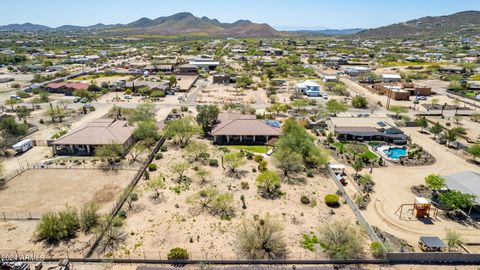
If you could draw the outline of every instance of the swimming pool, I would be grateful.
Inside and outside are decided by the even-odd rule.
[[[407,151],[406,148],[400,147],[391,147],[388,149],[383,150],[383,151],[389,158],[394,159],[398,159],[407,155]]]

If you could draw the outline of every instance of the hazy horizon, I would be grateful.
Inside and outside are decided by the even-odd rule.
[[[171,1],[135,0],[105,0],[101,1],[85,0],[75,6],[73,11],[71,6],[60,0],[46,0],[42,1],[26,0],[18,0],[1,4],[7,12],[0,17],[0,25],[29,22],[54,27],[65,25],[72,25],[87,26],[101,23],[106,24],[129,23],[143,17],[147,17],[152,19],[181,12],[189,12],[198,17],[204,16],[217,19],[222,22],[233,22],[240,19],[244,19],[259,23],[266,23],[278,30],[305,30],[328,29],[372,28],[427,16],[436,16],[447,15],[466,10],[480,10],[480,1],[476,2],[468,0],[406,0],[386,3],[380,0],[343,0],[329,1],[321,0],[317,1],[311,0],[263,0],[259,3],[253,0],[231,1],[209,0],[200,2],[192,0],[184,0],[181,5]]]

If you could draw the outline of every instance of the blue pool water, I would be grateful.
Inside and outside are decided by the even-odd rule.
[[[405,148],[399,147],[392,147],[390,148],[384,151],[384,152],[389,158],[394,159],[398,159],[407,155],[407,151]]]

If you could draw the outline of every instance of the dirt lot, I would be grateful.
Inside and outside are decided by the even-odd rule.
[[[123,187],[127,185],[135,173],[135,171],[131,171],[123,170],[115,172],[105,172],[98,170],[87,170],[77,169],[73,170],[55,169],[47,170],[28,170],[7,183],[3,190],[0,191],[0,211],[25,213],[30,212],[39,214],[53,210],[61,210],[67,205],[78,206],[84,203],[92,200],[99,204],[101,213],[109,210],[111,206],[108,202],[112,202]],[[21,200],[18,198],[21,193]]]
[[[133,176],[136,171],[122,171],[105,173],[97,170],[73,170],[51,169],[49,170],[29,170],[9,182],[0,193],[0,212],[5,212],[7,216],[18,215],[24,217],[30,212],[35,216],[39,216],[44,212],[64,209],[66,205],[78,207],[89,201],[94,201],[99,205],[101,214],[109,211],[114,201]],[[73,240],[67,243],[61,243],[56,246],[43,246],[43,243],[33,241],[33,237],[38,221],[34,220],[20,220],[18,221],[0,221],[0,249],[38,250],[58,252],[67,249],[74,254],[83,252],[92,235],[85,235],[81,233]]]
[[[264,199],[258,195],[255,180],[258,173],[251,170],[257,167],[256,161],[250,160],[240,168],[243,174],[242,179],[227,176],[221,167],[211,167],[194,162],[186,174],[191,180],[191,184],[181,190],[178,195],[173,189],[178,185],[173,181],[177,176],[173,175],[170,168],[171,164],[184,160],[187,153],[167,141],[168,151],[163,153],[164,158],[159,160],[155,161],[166,180],[166,186],[160,201],[154,201],[151,196],[156,193],[146,188],[147,181],[142,181],[137,189],[140,195],[139,201],[134,203],[132,209],[125,208],[128,212],[124,228],[129,237],[116,256],[140,256],[144,250],[146,255],[158,258],[159,251],[164,256],[172,248],[177,246],[186,248],[196,258],[201,258],[208,254],[209,258],[235,258],[237,254],[235,233],[236,228],[243,218],[252,218],[257,214],[260,218],[269,213],[276,217],[283,223],[290,257],[295,258],[315,257],[320,258],[326,256],[317,250],[317,253],[306,251],[300,244],[303,234],[316,231],[322,224],[336,220],[355,221],[354,215],[347,205],[342,204],[339,208],[333,209],[326,206],[323,201],[324,195],[338,191],[335,185],[327,176],[317,174],[314,178],[307,178],[304,184],[282,184],[281,190],[287,194],[276,200]],[[221,192],[229,192],[233,194],[235,202],[235,216],[230,220],[221,220],[220,217],[194,211],[192,205],[186,202],[187,198],[206,186],[214,186]],[[201,180],[195,173],[193,166],[203,167],[210,172],[209,183],[201,186]],[[210,146],[210,157],[219,159],[222,154],[217,148]],[[305,205],[300,202],[301,195],[307,195],[313,202],[309,205]],[[240,181],[247,181],[250,189],[241,189]],[[245,195],[246,209],[242,209],[240,195]],[[160,172],[154,172],[150,174],[150,179],[160,176]],[[270,158],[266,157],[267,162],[271,162]],[[270,163],[269,168],[275,169]]]
[[[214,85],[211,81],[206,88],[197,96],[196,102],[200,104],[217,104],[221,105],[227,103],[252,104],[268,104],[268,99],[265,91],[261,89],[255,90],[250,89],[244,90],[236,89],[234,84],[227,85],[215,84]]]

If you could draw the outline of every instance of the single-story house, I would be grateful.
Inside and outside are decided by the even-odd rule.
[[[280,123],[277,121],[256,119],[256,115],[249,115],[238,113],[223,112],[219,114],[218,119],[219,123],[214,127],[211,134],[214,138],[214,143],[221,144],[248,144],[255,145],[264,144],[272,138],[278,138],[281,133]]]
[[[410,96],[431,96],[431,87],[425,87],[409,83],[397,84],[387,84],[379,83],[373,85],[372,88],[377,94],[387,96],[395,100],[409,100]]]
[[[96,146],[97,147],[110,144],[116,144],[120,145],[125,149],[127,149],[134,143],[133,134],[135,127],[129,126],[127,121],[112,119],[105,119],[101,118],[88,123],[69,132],[53,142],[53,153],[60,155],[94,155]]]
[[[407,135],[397,127],[391,118],[385,117],[333,117],[326,123],[330,130],[332,130],[338,140],[347,141],[352,141],[356,140],[363,141],[383,141],[398,144],[405,144],[407,140]]]
[[[59,83],[49,83],[45,88],[45,90],[51,93],[62,93],[68,96],[71,96],[75,90],[88,90],[89,84],[81,83],[80,83],[79,83],[57,82]]]
[[[443,176],[445,180],[445,185],[447,189],[461,192],[471,194],[475,196],[475,201],[478,206],[480,206],[480,173],[471,171],[465,171],[459,173]]]
[[[385,83],[393,83],[400,82],[401,80],[401,76],[398,74],[381,74],[380,77],[381,81]]]
[[[310,80],[305,80],[307,81],[302,81],[296,85],[298,91],[308,96],[319,96],[320,94],[321,89],[319,84],[314,81]]]
[[[439,68],[439,72],[442,73],[458,74],[462,74],[466,72],[466,69],[462,67],[456,66],[444,66]]]
[[[371,70],[370,68],[361,66],[349,66],[344,68],[345,73],[350,76],[356,76],[370,72]]]
[[[214,75],[213,76],[213,83],[216,84],[230,84],[234,78],[227,74],[216,74]]]
[[[220,63],[217,61],[190,61],[189,64],[198,67],[196,68],[201,68],[207,70],[214,70]]]
[[[135,92],[135,90],[137,90],[142,87],[147,87],[153,90],[159,90],[166,91],[170,88],[168,83],[166,82],[162,82],[140,81],[134,81],[130,82],[130,81],[125,83],[125,87],[131,89]]]
[[[337,76],[333,75],[325,75],[323,78],[323,82],[337,82],[338,80]]]
[[[188,64],[183,64],[178,67],[178,74],[198,74],[198,67],[194,65]]]

